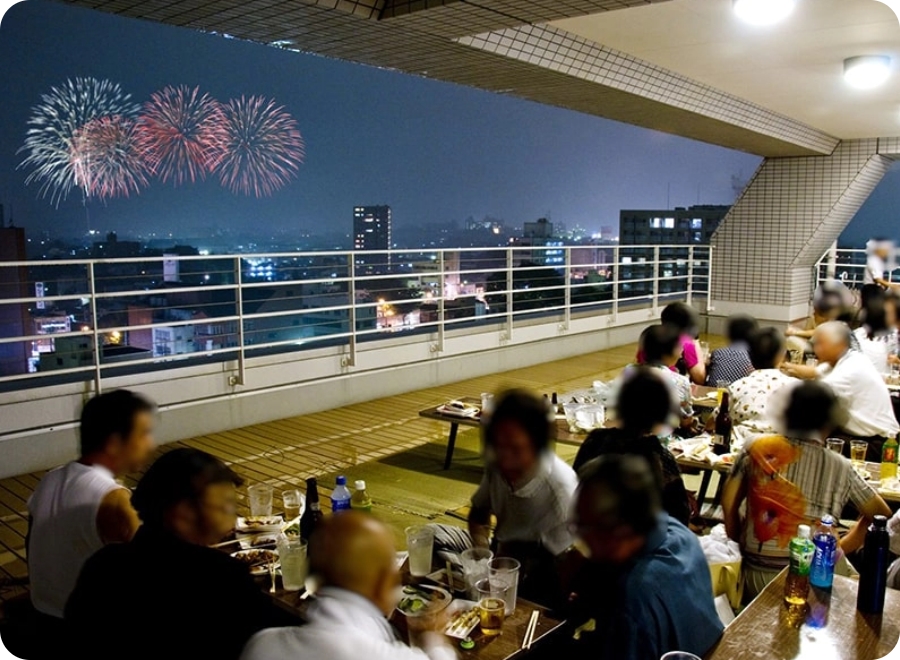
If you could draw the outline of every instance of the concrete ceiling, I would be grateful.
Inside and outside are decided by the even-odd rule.
[[[702,67],[705,47],[727,52],[730,38],[731,0],[361,0],[67,0],[72,4],[121,15],[227,35],[302,52],[309,52],[463,84],[646,127],[764,156],[800,156],[832,153],[840,136],[899,134],[884,117],[853,128],[837,124],[842,108],[831,109],[835,121],[824,122],[830,106],[812,103],[807,94],[789,106],[782,93],[779,108],[772,106],[779,98],[750,97],[742,85],[731,84],[728,72],[719,72],[714,85],[701,77],[718,73]],[[804,4],[827,4],[835,14],[816,12],[829,43],[849,14],[842,6],[862,7],[877,19],[874,29],[861,18],[847,30],[868,43],[891,30],[886,18],[891,11],[872,0],[799,0]],[[742,27],[745,43],[730,46],[743,54],[779,45],[773,36],[762,46]],[[766,54],[773,76],[780,57],[787,58],[786,72],[794,76],[798,56],[785,47],[779,56]],[[850,114],[870,115],[870,105],[858,102]],[[692,57],[677,58],[679,38],[684,40]],[[818,85],[804,81],[784,85],[790,89]],[[796,13],[790,25],[804,16],[805,9]],[[755,64],[743,67],[752,74]],[[841,44],[851,38],[841,33]],[[839,68],[834,76],[839,86]]]
[[[554,27],[631,55],[735,95],[844,139],[900,135],[900,21],[889,7],[875,0],[799,0],[793,13],[783,23],[762,27],[748,25],[734,16],[730,0],[676,0],[666,3],[637,7],[625,12],[609,12],[551,22]],[[863,54],[883,54],[892,56],[893,72],[889,82],[876,90],[858,91],[843,83],[843,59]]]

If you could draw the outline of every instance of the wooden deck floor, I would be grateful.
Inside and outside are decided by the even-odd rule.
[[[278,490],[302,485],[307,476],[325,477],[366,463],[366,478],[384,480],[376,486],[392,493],[394,499],[403,499],[387,517],[402,525],[403,515],[433,509],[429,518],[436,519],[449,506],[464,504],[442,495],[461,492],[470,493],[481,469],[477,456],[477,429],[460,434],[459,453],[465,471],[452,470],[438,474],[439,461],[423,460],[423,456],[409,458],[423,468],[421,478],[441,476],[442,481],[429,484],[430,492],[406,502],[401,489],[411,490],[409,481],[403,482],[392,470],[391,458],[433,443],[432,453],[437,460],[441,457],[448,429],[446,424],[419,418],[418,411],[456,397],[520,386],[542,392],[563,392],[587,386],[594,380],[612,378],[635,354],[634,344],[599,352],[330,410],[183,440],[162,446],[160,454],[180,446],[194,447],[210,452],[228,463],[249,482],[266,481]],[[34,473],[0,480],[0,602],[22,595],[27,574],[24,541],[27,529],[26,501],[43,473]],[[329,495],[328,480],[322,479],[323,496]],[[129,475],[126,484],[132,487],[139,475]],[[384,467],[381,471],[373,471],[372,462]]]

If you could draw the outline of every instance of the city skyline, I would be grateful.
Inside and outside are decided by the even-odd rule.
[[[236,232],[306,233],[324,228],[351,235],[354,205],[390,204],[397,229],[428,223],[462,222],[467,218],[498,217],[513,226],[542,217],[592,230],[617,224],[619,210],[733,203],[732,176],[747,181],[760,161],[759,157],[569,111],[455,85],[240,41],[35,0],[12,7],[0,28],[0,51],[12,72],[2,84],[4,103],[0,108],[0,201],[16,222],[30,230],[73,236],[88,228],[125,234],[192,234],[220,225]],[[138,100],[169,85],[198,86],[220,99],[256,94],[277,99],[296,118],[307,147],[306,161],[295,178],[268,198],[242,198],[224,189],[214,178],[177,187],[160,182],[126,199],[81,202],[76,194],[57,209],[40,197],[37,186],[25,186],[20,154],[29,115],[47,89],[77,75],[111,79]],[[877,230],[900,200],[900,170],[894,168],[864,207],[849,233],[856,242]]]

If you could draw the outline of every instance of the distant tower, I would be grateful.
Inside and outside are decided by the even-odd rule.
[[[392,225],[392,216],[391,207],[386,205],[378,206],[354,206],[354,249],[361,252],[366,251],[386,252],[391,249]],[[356,264],[361,266],[390,265],[390,255],[376,256],[357,255]]]

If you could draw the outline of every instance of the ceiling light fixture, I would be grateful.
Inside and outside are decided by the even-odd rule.
[[[770,25],[785,19],[794,9],[797,0],[733,0],[733,8],[738,17],[748,23],[755,25]]]
[[[844,79],[850,86],[860,89],[872,89],[884,83],[890,75],[891,61],[890,57],[882,55],[866,55],[848,58],[844,60]]]

